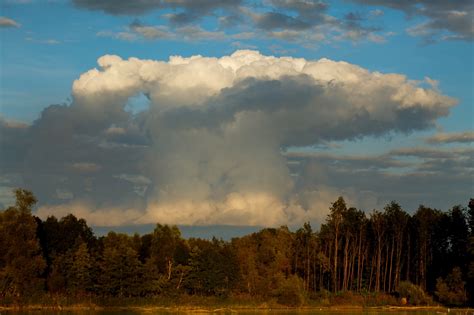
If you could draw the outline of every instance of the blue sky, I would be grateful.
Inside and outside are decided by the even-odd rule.
[[[297,140],[291,150],[318,155],[316,164],[323,168],[325,176],[344,177],[323,155],[331,155],[333,160],[355,161],[348,156],[376,160],[393,158],[399,161],[414,160],[416,165],[378,169],[379,176],[422,173],[420,166],[437,162],[453,169],[429,169],[426,174],[437,174],[440,181],[444,178],[443,172],[458,172],[462,179],[446,192],[446,197],[431,199],[430,193],[444,191],[444,187],[423,190],[419,202],[403,193],[377,191],[378,183],[366,184],[354,182],[353,186],[342,185],[342,179],[321,180],[316,186],[304,187],[305,191],[317,191],[327,197],[339,194],[362,195],[361,190],[370,192],[370,202],[363,202],[352,196],[347,197],[360,207],[376,207],[395,198],[408,208],[436,199],[434,206],[441,208],[464,202],[474,192],[472,178],[473,166],[472,159],[474,80],[472,5],[469,1],[448,2],[436,1],[401,2],[386,0],[322,1],[298,0],[225,1],[221,0],[185,1],[139,1],[135,2],[86,0],[58,1],[32,1],[4,0],[0,8],[0,116],[6,126],[23,121],[28,129],[42,123],[33,123],[51,104],[62,104],[73,109],[79,101],[72,96],[72,83],[89,70],[97,67],[97,59],[104,55],[117,55],[125,60],[131,57],[146,60],[167,61],[170,56],[192,56],[219,57],[228,56],[240,49],[256,50],[265,56],[303,58],[308,61],[316,61],[322,58],[350,63],[371,72],[392,73],[406,76],[406,82],[420,81],[416,85],[456,100],[457,106],[449,105],[449,114],[432,114],[426,127],[406,126],[404,122],[375,136],[363,133],[351,135],[346,138],[328,137],[322,143],[316,139],[301,146]],[[110,210],[115,207],[91,194],[72,191],[84,189],[84,183],[95,179],[90,173],[71,186],[63,196],[75,196],[70,198],[58,198],[58,182],[50,183],[51,189],[39,189],[40,207],[86,201],[99,213],[105,203]],[[7,204],[11,199],[8,190],[21,183],[35,190],[38,184],[24,175],[28,166],[12,166],[3,156],[4,176],[0,203]],[[147,208],[150,198],[155,201],[161,197],[147,193],[143,200],[130,202],[130,207]],[[85,162],[63,161],[73,165],[99,165],[94,155],[83,157]],[[290,185],[297,187],[309,181],[306,170],[300,169],[300,178]],[[142,169],[131,171],[136,176],[146,177],[156,189],[161,184],[150,178]],[[108,168],[100,165],[97,177],[117,178],[117,174],[104,174]],[[202,219],[190,224],[233,223],[231,219],[215,222]],[[292,193],[285,192],[276,199],[284,200],[286,210]],[[305,208],[310,220],[319,221],[325,214],[311,215],[309,208]],[[20,157],[11,147],[4,144],[2,151]],[[243,225],[262,224],[257,220],[241,220]],[[148,110],[147,99],[142,97],[140,109]],[[444,151],[456,152],[462,155],[446,157]],[[350,166],[346,176],[356,176]],[[433,158],[434,151],[443,153],[441,157]],[[398,185],[412,180],[407,176]],[[4,143],[8,136],[10,131],[4,131]],[[36,163],[32,162],[25,158],[23,164]],[[118,224],[131,223],[119,220]],[[118,121],[109,126],[119,126]],[[427,141],[429,137],[437,140]]]

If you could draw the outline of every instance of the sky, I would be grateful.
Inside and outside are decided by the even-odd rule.
[[[96,227],[141,226],[156,223],[202,226],[298,226],[308,221],[316,225],[325,220],[332,202],[342,195],[348,204],[370,213],[395,199],[410,214],[421,204],[446,211],[456,204],[466,205],[470,197],[474,197],[474,81],[473,20],[474,4],[470,1],[420,0],[416,1],[374,0],[317,1],[305,0],[62,0],[0,0],[0,209],[14,203],[12,188],[21,187],[32,190],[39,201],[34,213],[43,218],[74,213]]]

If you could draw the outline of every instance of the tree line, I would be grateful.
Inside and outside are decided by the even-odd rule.
[[[216,239],[209,240],[194,238],[184,239],[176,226],[157,224],[152,233],[134,236],[110,232],[106,236],[96,237],[86,221],[71,214],[59,219],[53,216],[43,220],[31,214],[37,198],[28,190],[16,189],[16,204],[0,212],[0,299],[20,300],[24,297],[45,294],[66,296],[125,297],[148,297],[179,294],[223,297],[239,295],[262,298],[276,298],[283,303],[304,299],[316,299],[341,292],[353,292],[358,294],[377,293],[408,298],[408,303],[417,304],[415,291],[426,292],[442,303],[449,305],[472,305],[474,288],[474,202],[472,198],[469,207],[455,206],[447,212],[421,206],[411,215],[394,202],[370,213],[348,206],[341,196],[330,207],[327,218],[318,231],[314,231],[308,222],[294,232],[285,226],[267,229],[228,241]]]

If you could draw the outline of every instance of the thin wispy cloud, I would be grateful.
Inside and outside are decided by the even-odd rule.
[[[31,37],[26,37],[25,40],[29,42],[40,44],[51,45],[56,45],[61,44],[61,41],[54,39],[38,39]]]
[[[17,28],[21,27],[21,24],[20,24],[14,20],[10,18],[2,16],[0,16],[0,28]]]
[[[474,142],[474,131],[465,131],[467,132],[447,133],[439,133],[425,139],[427,143],[434,144],[457,143],[470,143]]]

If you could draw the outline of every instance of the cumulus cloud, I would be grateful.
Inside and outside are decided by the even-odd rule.
[[[21,168],[23,179],[35,191],[42,202],[39,215],[71,212],[84,217],[96,225],[113,225],[128,223],[154,223],[260,225],[298,224],[307,220],[318,220],[326,216],[328,204],[341,194],[348,196],[359,206],[375,206],[379,202],[375,192],[336,185],[324,175],[329,166],[309,168],[304,174],[313,174],[312,179],[297,179],[285,152],[291,147],[321,145],[334,141],[409,132],[434,127],[437,119],[447,115],[455,100],[401,74],[373,72],[353,64],[326,59],[308,60],[301,58],[265,56],[256,51],[243,50],[219,58],[196,56],[189,57],[171,56],[168,61],[143,60],[137,58],[123,59],[112,54],[99,57],[98,68],[84,72],[72,85],[73,102],[69,105],[53,105],[45,109],[39,119],[25,129],[28,146],[11,148]],[[137,95],[144,95],[149,102],[148,109],[138,113],[127,112],[127,103]],[[365,167],[372,173],[398,164],[389,159],[376,168]],[[73,192],[73,199],[64,205],[65,192]],[[366,163],[347,158],[347,163]]]
[[[427,138],[426,137],[426,142],[432,144],[456,143],[470,143],[474,142],[474,131],[465,131],[467,132],[449,133],[439,133]]]
[[[17,28],[21,26],[22,25],[12,19],[7,17],[1,16],[0,17],[0,28],[9,28],[14,27],[12,28]]]

